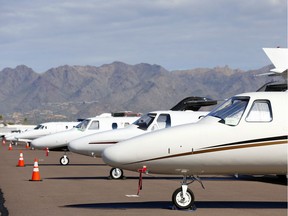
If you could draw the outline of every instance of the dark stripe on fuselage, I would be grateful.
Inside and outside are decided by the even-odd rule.
[[[119,143],[115,141],[111,142],[113,141],[109,142],[91,142],[88,144],[96,144],[94,145],[100,144],[104,144],[102,145],[109,144],[114,144]]]
[[[201,149],[209,149],[217,147],[229,146],[236,145],[252,143],[266,142],[271,141],[283,140],[287,140],[288,138],[288,137],[286,134],[285,136],[271,137],[258,139],[243,141],[231,143],[218,145],[206,147]]]
[[[275,137],[252,140],[238,142],[225,144],[207,147],[202,149],[196,150],[192,150],[191,152],[187,152],[173,155],[166,156],[155,158],[139,161],[128,163],[124,165],[127,165],[146,162],[158,160],[185,156],[199,154],[208,153],[220,151],[232,150],[237,149],[248,148],[266,146],[283,144],[287,144],[287,138],[288,136],[278,136],[280,137]]]

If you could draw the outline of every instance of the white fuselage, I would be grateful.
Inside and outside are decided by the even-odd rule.
[[[127,127],[122,129],[112,130],[83,137],[75,140],[71,141],[68,145],[69,150],[76,153],[96,157],[101,157],[102,153],[106,148],[116,144],[121,141],[137,136],[161,129],[194,122],[197,122],[201,116],[205,116],[209,112],[193,111],[174,111],[168,110],[166,111],[156,111],[148,113],[142,116],[139,120],[135,122],[131,125]]]
[[[15,138],[15,140],[24,141],[30,141],[38,138],[44,136],[62,131],[69,130],[76,126],[80,122],[46,122],[48,123],[43,123],[38,125],[32,130],[30,130],[26,131],[14,136]]]
[[[123,128],[129,125],[138,119],[140,117],[123,117],[101,116],[97,116],[97,117],[85,119],[78,125],[74,128],[70,130],[53,134],[51,135],[45,136],[38,139],[33,140],[31,144],[34,148],[39,149],[47,148],[51,150],[61,148],[67,148],[68,143],[73,140],[81,137],[105,131],[114,129],[114,127]]]
[[[4,126],[0,126],[0,136],[4,136],[6,140],[15,140],[15,136],[20,134],[21,133],[26,132],[26,131],[34,129],[37,126],[35,125],[8,125]]]
[[[149,173],[191,175],[212,174],[287,174],[287,152],[288,116],[287,112],[288,108],[288,92],[255,92],[253,93],[247,93],[235,96],[233,100],[243,101],[236,106],[225,110],[225,108],[217,112],[217,108],[204,118],[197,123],[184,125],[157,131],[121,142],[116,145],[106,149],[102,155],[104,162],[114,167],[135,171],[146,166]],[[224,116],[222,120],[217,114]],[[238,112],[240,106],[242,111]]]

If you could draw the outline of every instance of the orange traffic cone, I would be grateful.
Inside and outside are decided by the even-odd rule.
[[[38,161],[35,157],[34,164],[34,166],[32,175],[32,179],[28,180],[31,181],[42,181],[40,177],[40,174],[38,165]]]
[[[12,150],[12,143],[10,142],[8,149],[8,150]]]
[[[26,149],[27,149],[31,148],[29,146],[29,144],[30,143],[26,142]]]
[[[22,151],[21,150],[20,154],[17,167],[24,167],[25,165]]]
[[[6,144],[6,140],[4,136],[2,139],[2,145],[5,145]]]

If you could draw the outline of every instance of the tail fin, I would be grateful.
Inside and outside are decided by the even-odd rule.
[[[264,51],[275,67],[275,68],[271,70],[271,72],[280,73],[287,72],[288,68],[288,49],[286,48],[263,48]]]

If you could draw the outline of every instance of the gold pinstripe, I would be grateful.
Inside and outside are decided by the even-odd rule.
[[[278,141],[270,141],[258,143],[253,143],[240,145],[236,145],[224,147],[215,148],[211,149],[200,150],[182,153],[168,156],[166,156],[155,158],[140,161],[129,163],[126,164],[126,165],[138,163],[143,162],[153,161],[158,160],[172,158],[186,156],[196,154],[201,154],[215,152],[220,151],[224,151],[236,149],[249,148],[265,146],[276,145],[284,144],[288,144],[288,140],[282,140]]]

